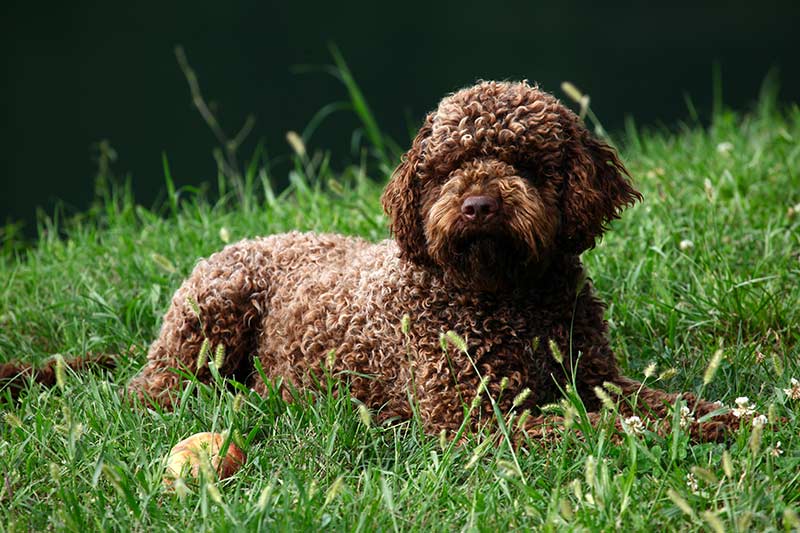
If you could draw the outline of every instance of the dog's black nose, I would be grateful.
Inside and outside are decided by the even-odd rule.
[[[467,220],[479,222],[483,222],[489,219],[498,211],[499,207],[498,201],[494,197],[480,195],[482,196],[470,196],[463,201],[461,208],[461,213]]]

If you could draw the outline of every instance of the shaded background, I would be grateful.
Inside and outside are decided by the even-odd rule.
[[[274,2],[254,1],[226,3],[198,0],[194,2],[63,2],[57,3],[3,2],[0,43],[5,54],[5,78],[0,90],[5,119],[2,124],[2,185],[0,191],[0,223],[22,220],[29,235],[35,230],[35,207],[51,211],[57,199],[63,200],[69,213],[85,209],[93,198],[95,166],[91,144],[106,138],[120,155],[114,172],[131,175],[137,201],[150,207],[164,187],[161,154],[166,152],[178,187],[216,179],[216,164],[210,154],[216,140],[191,104],[189,90],[172,54],[175,44],[183,44],[207,99],[216,102],[223,127],[232,134],[252,112],[258,123],[241,153],[247,157],[260,138],[273,158],[290,151],[285,139],[286,130],[302,130],[320,107],[347,97],[338,81],[321,72],[298,74],[292,67],[333,63],[327,44],[336,42],[377,117],[380,127],[405,147],[409,133],[444,94],[481,78],[527,78],[559,96],[561,80],[570,80],[592,96],[592,107],[609,130],[620,129],[627,114],[640,125],[675,124],[689,116],[684,95],[689,94],[703,119],[708,119],[712,96],[712,66],[717,63],[722,74],[723,100],[727,106],[744,110],[757,99],[759,87],[770,68],[779,68],[782,101],[800,101],[800,74],[798,67],[800,4],[789,1],[698,3],[691,7],[653,7],[639,3],[604,5],[573,2]],[[331,116],[311,140],[309,147],[331,149],[335,168],[353,160],[348,144],[358,121],[348,113]],[[280,180],[282,171],[278,163],[273,174]]]

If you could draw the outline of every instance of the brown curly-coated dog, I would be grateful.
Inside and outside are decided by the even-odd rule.
[[[537,414],[537,408],[560,399],[574,371],[576,389],[590,413],[600,409],[595,389],[607,383],[624,417],[635,412],[656,421],[660,432],[668,431],[677,395],[653,390],[622,376],[609,344],[603,304],[596,298],[579,259],[623,208],[640,199],[615,151],[589,133],[577,116],[552,96],[527,83],[483,82],[448,96],[429,114],[381,198],[395,238],[374,245],[358,238],[327,234],[291,233],[238,242],[200,262],[175,294],[158,338],[150,347],[146,368],[128,384],[130,393],[170,408],[185,385],[180,372],[195,372],[202,342],[226,348],[222,374],[235,376],[263,395],[269,387],[253,369],[252,357],[258,357],[267,377],[302,388],[317,384],[327,368],[348,381],[351,394],[383,417],[410,418],[416,408],[427,432],[457,431],[483,379],[501,411],[531,409],[525,430],[533,436],[546,434],[550,418]],[[702,423],[693,421],[719,407],[683,394],[694,418],[687,417],[694,438],[717,441],[737,420],[727,413]],[[474,428],[493,420],[492,408],[486,395],[469,425]],[[468,351],[442,347],[440,336],[451,329],[466,340]],[[513,406],[514,398],[526,388],[531,390],[522,405]],[[211,379],[207,365],[196,372],[200,380]],[[564,364],[558,362],[551,346],[557,346]]]

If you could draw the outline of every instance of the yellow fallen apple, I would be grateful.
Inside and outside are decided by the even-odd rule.
[[[225,451],[220,451],[227,438],[224,434],[212,432],[202,432],[193,435],[177,443],[170,452],[166,460],[166,467],[163,482],[170,486],[176,478],[185,476],[198,477],[201,467],[205,466],[208,472],[215,472],[219,479],[224,479],[234,474],[246,462],[246,454],[230,440]]]

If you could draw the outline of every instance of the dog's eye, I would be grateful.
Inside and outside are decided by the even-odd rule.
[[[521,169],[517,172],[521,177],[527,181],[532,184],[540,184],[543,180],[543,176],[537,172],[531,169]]]

